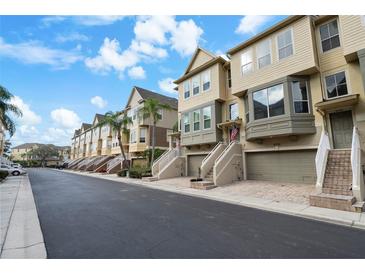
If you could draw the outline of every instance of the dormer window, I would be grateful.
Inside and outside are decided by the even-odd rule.
[[[185,81],[183,85],[184,89],[184,99],[186,99],[190,97],[190,83],[189,81]]]

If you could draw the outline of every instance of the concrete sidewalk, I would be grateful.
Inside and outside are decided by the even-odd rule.
[[[35,203],[30,183],[27,175],[24,176],[10,177],[0,184],[0,228],[1,232],[0,249],[0,259],[9,258],[47,258],[46,250]]]
[[[290,202],[281,200],[276,200],[260,198],[244,195],[235,191],[234,185],[222,187],[218,187],[212,190],[199,190],[190,188],[186,182],[182,183],[173,183],[174,179],[150,182],[145,182],[139,179],[121,178],[116,175],[91,173],[66,170],[61,170],[64,172],[105,179],[118,182],[141,185],[142,186],[188,195],[210,199],[249,207],[296,216],[311,219],[342,225],[364,229],[365,229],[365,213],[358,213],[335,210],[331,209],[314,207],[307,204]]]

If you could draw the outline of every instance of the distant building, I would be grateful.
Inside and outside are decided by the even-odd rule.
[[[49,144],[33,143],[25,143],[20,145],[19,145],[12,148],[11,153],[11,159],[14,161],[38,161],[41,159],[34,158],[36,157],[31,154],[31,151],[36,149],[42,146],[45,146]],[[70,157],[70,147],[68,146],[56,146],[51,144],[51,146],[55,147],[56,148],[58,152],[58,156],[53,156],[46,159],[46,165],[55,165],[59,164],[64,161],[68,160]]]

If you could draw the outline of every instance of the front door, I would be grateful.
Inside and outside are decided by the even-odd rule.
[[[352,111],[350,110],[351,111],[347,111],[332,113],[330,114],[330,118],[334,148],[337,149],[345,148],[349,148],[351,147],[352,137],[353,126]]]

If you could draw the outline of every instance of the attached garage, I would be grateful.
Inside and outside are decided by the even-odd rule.
[[[276,181],[279,182],[306,183],[315,183],[316,179],[315,158],[316,154],[316,150],[297,150],[295,151],[285,151],[263,152],[246,152],[246,157],[247,179],[252,180]]]
[[[188,176],[192,176],[197,177],[198,175],[198,170],[200,167],[204,158],[205,158],[207,154],[202,154],[197,155],[187,155],[187,168],[188,168],[187,172]]]

